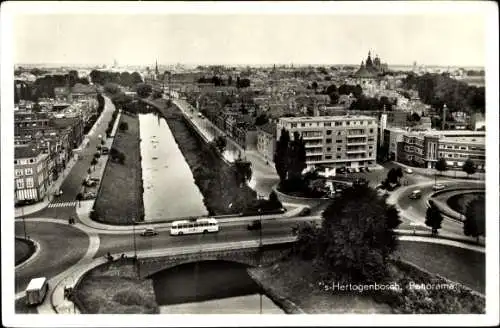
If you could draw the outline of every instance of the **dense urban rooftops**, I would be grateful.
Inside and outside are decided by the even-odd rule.
[[[289,117],[281,117],[280,120],[286,122],[301,122],[305,120],[316,121],[342,121],[361,120],[365,120],[374,121],[375,119],[374,117],[361,115],[345,115],[341,116],[315,116],[311,117],[311,116]]]

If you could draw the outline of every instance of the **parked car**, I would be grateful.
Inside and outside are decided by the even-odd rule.
[[[101,148],[101,153],[104,155],[109,154],[109,148],[105,146]]]
[[[58,197],[62,195],[63,193],[64,192],[60,189],[54,192],[54,196]]]
[[[365,169],[366,172],[370,172],[371,171],[367,166]]]
[[[438,191],[438,190],[442,190],[446,188],[447,187],[443,184],[437,183],[439,184],[435,184],[433,187],[433,190]]]
[[[91,191],[87,192],[83,194],[83,199],[86,200],[93,199],[97,197],[96,193]]]
[[[259,220],[255,220],[253,221],[247,225],[247,229],[250,230],[260,230],[262,227],[261,221]]]
[[[146,228],[146,230],[145,228],[141,234],[141,236],[154,236],[158,234],[158,232],[156,232],[154,228]]]
[[[410,168],[406,168],[405,171],[407,174],[412,174],[413,172],[414,171]]]
[[[337,168],[337,173],[342,174],[344,174],[346,172],[345,168],[339,168],[338,170]]]
[[[362,167],[360,167],[359,170],[359,172],[364,172],[364,168]]]

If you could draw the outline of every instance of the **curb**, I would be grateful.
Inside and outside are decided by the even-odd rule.
[[[15,270],[20,270],[30,263],[34,260],[36,259],[36,258],[39,254],[41,250],[41,247],[39,243],[35,240],[30,239],[26,239],[23,237],[14,237],[17,239],[21,239],[25,241],[27,240],[27,241],[32,243],[35,249],[35,250],[27,259],[15,266]]]

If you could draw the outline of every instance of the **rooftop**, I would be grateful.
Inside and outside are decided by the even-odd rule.
[[[16,159],[33,158],[38,156],[40,152],[40,150],[36,148],[36,146],[32,144],[31,145],[27,145],[15,146],[14,151],[14,158]]]
[[[281,117],[280,120],[287,122],[292,122],[313,121],[322,121],[320,122],[329,121],[342,121],[363,120],[367,120],[374,121],[375,119],[374,117],[361,115],[344,115],[340,116],[316,116],[312,117],[312,116],[289,117]]]

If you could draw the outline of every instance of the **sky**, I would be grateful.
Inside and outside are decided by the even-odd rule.
[[[13,19],[13,63],[112,64],[114,60],[123,65],[153,65],[156,59],[161,64],[187,63],[192,64],[360,64],[370,50],[390,65],[411,65],[415,60],[417,64],[448,66],[484,66],[486,61],[485,54],[485,18],[481,12],[459,12],[455,13],[437,12],[407,12],[403,14],[390,13],[370,15],[354,12],[338,14],[334,11],[312,13],[254,13],[217,14],[217,10],[209,14],[172,14],[166,13],[110,14],[105,12],[99,14],[87,13],[60,14],[40,13],[16,15]]]

